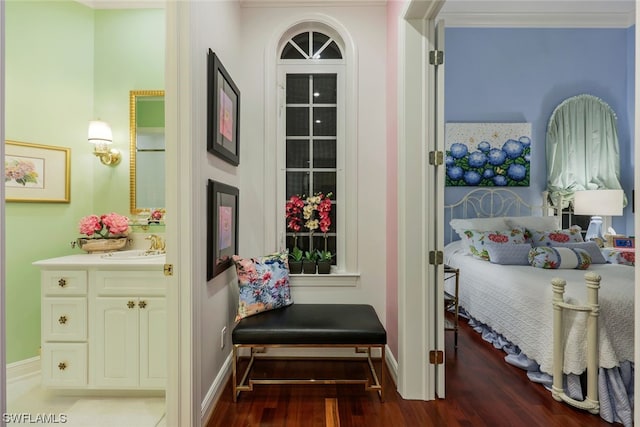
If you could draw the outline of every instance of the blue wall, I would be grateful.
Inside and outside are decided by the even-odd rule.
[[[621,157],[621,182],[630,202],[633,185],[633,128],[635,27],[624,29],[447,28],[445,56],[445,122],[532,122],[531,187],[514,190],[532,204],[540,204],[540,194],[546,187],[545,135],[547,122],[554,108],[566,98],[583,93],[588,93],[601,98],[615,110],[618,118],[618,133]],[[613,218],[616,232],[633,234],[632,210],[627,206],[624,217]],[[445,193],[445,203],[449,204],[460,199],[470,188],[448,188]]]

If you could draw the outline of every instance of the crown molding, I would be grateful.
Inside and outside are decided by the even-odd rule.
[[[489,27],[494,28],[507,27],[550,28],[627,28],[635,24],[635,12],[587,13],[550,13],[538,12],[516,13],[484,12],[441,12],[437,17],[444,20],[447,27]]]
[[[163,0],[74,0],[77,2],[93,9],[165,9],[167,1]]]
[[[241,7],[248,8],[278,8],[309,7],[378,7],[387,5],[387,0],[240,0]]]

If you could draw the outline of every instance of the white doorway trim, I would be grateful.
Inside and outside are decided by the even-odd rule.
[[[5,27],[5,5],[4,1],[0,1],[0,107],[0,117],[5,117]],[[0,273],[0,366],[4,368],[6,365],[6,338],[5,329],[6,325],[5,318],[5,275]],[[3,184],[0,188],[0,199],[2,202],[0,205],[0,271],[5,273],[5,242],[6,238],[5,231],[5,189]],[[7,412],[6,387],[6,369],[0,369],[0,414],[4,414]],[[0,157],[4,159],[5,137],[4,120],[0,120]],[[6,426],[3,416],[0,420],[0,426]],[[4,176],[4,163],[1,164],[0,170]]]
[[[412,0],[408,2],[403,12],[399,26],[398,117],[399,140],[398,191],[399,226],[398,245],[398,331],[399,335],[398,366],[398,391],[404,399],[432,400],[436,398],[436,378],[434,366],[429,364],[429,350],[435,350],[437,305],[434,298],[436,286],[434,266],[428,265],[428,252],[435,249],[433,229],[428,222],[434,207],[430,206],[429,194],[434,194],[436,182],[427,177],[429,147],[435,143],[433,131],[428,125],[430,115],[434,115],[435,93],[429,87],[428,51],[431,45],[435,18],[445,1]]]
[[[194,279],[194,272],[201,271],[193,265],[195,259],[193,246],[197,239],[191,239],[193,226],[196,222],[194,205],[193,182],[198,172],[195,167],[194,155],[200,150],[193,149],[192,136],[192,123],[193,100],[191,48],[191,6],[189,2],[166,1],[166,42],[165,96],[166,170],[165,192],[167,211],[172,213],[166,227],[167,253],[167,263],[173,264],[173,276],[168,277],[168,328],[168,370],[166,396],[166,426],[200,426],[200,352],[195,337],[199,336],[200,305],[192,286],[199,281]]]

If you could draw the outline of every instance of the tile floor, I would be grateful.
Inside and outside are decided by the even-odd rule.
[[[63,395],[51,390],[43,389],[40,385],[40,375],[35,375],[21,379],[9,381],[7,385],[7,412],[4,416],[8,426],[28,425],[53,425],[69,427],[166,427],[165,418],[165,397],[130,397]]]

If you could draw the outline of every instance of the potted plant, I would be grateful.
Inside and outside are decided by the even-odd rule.
[[[333,255],[330,251],[326,250],[317,250],[317,268],[319,274],[329,274],[330,272]]]
[[[289,270],[291,274],[298,274],[302,273],[303,263],[303,258],[304,254],[302,250],[295,246],[292,251],[289,255],[290,260],[289,261]]]
[[[305,251],[302,265],[303,273],[306,274],[316,274],[316,267],[317,255],[315,251]]]

